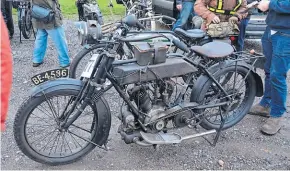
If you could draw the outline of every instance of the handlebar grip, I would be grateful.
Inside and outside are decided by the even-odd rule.
[[[140,29],[145,30],[145,28],[138,20],[136,23],[136,26]]]
[[[177,40],[179,39],[173,38],[173,40],[172,41],[175,46],[182,50],[186,52],[189,52],[189,49],[188,49],[186,44],[184,42]]]

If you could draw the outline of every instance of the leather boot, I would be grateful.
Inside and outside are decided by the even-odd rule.
[[[273,135],[275,134],[281,129],[282,125],[282,117],[276,118],[271,117],[267,119],[266,123],[262,126],[261,131],[262,132],[269,135]]]
[[[265,107],[260,105],[261,104],[257,104],[253,106],[252,107],[249,112],[249,114],[254,115],[258,115],[264,117],[270,117],[270,108]]]

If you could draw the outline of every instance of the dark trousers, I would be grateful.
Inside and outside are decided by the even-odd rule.
[[[244,49],[244,42],[245,38],[246,28],[250,19],[248,18],[246,18],[240,21],[242,22],[239,24],[239,28],[240,32],[239,33],[238,42],[237,51],[243,51]]]
[[[172,29],[173,30],[175,30],[177,28],[181,28],[187,30],[188,28],[188,21],[190,18],[190,17],[192,18],[194,10],[193,7],[194,3],[192,2],[183,2],[182,5],[182,9],[177,20],[174,25]]]
[[[76,4],[78,11],[79,21],[84,21],[85,20],[84,15],[83,4],[85,3],[77,2]]]
[[[264,68],[266,77],[265,80],[265,92],[263,97],[261,101],[260,100],[260,105],[272,108],[270,113],[271,117],[281,117],[286,111],[287,87],[287,83],[286,79],[287,77],[287,73],[290,68],[290,34],[286,34],[284,33],[278,32],[274,34],[271,34],[271,30],[268,26],[262,38],[263,52],[266,58],[266,62]]]
[[[12,37],[14,33],[14,27],[12,13],[12,1],[1,0],[1,10],[3,17],[8,29],[10,37]]]

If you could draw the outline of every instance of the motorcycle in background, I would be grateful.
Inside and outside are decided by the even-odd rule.
[[[22,36],[26,39],[30,39],[33,32],[35,38],[35,33],[33,27],[31,13],[31,4],[32,4],[31,0],[13,0],[13,8],[15,8],[17,9],[18,19],[18,25],[20,32],[20,41],[22,44]]]
[[[99,24],[102,25],[104,24],[103,17],[100,9],[98,4],[96,0],[78,0],[76,3],[77,8],[78,6],[79,16],[79,20],[82,21],[94,20],[98,21]]]

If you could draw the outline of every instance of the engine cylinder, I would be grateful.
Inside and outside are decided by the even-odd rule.
[[[147,113],[151,110],[152,106],[152,103],[148,93],[147,93],[146,89],[142,86],[141,85],[138,89],[140,90],[136,90],[135,88],[135,91],[131,92],[131,96],[136,104],[141,110],[142,112]]]

